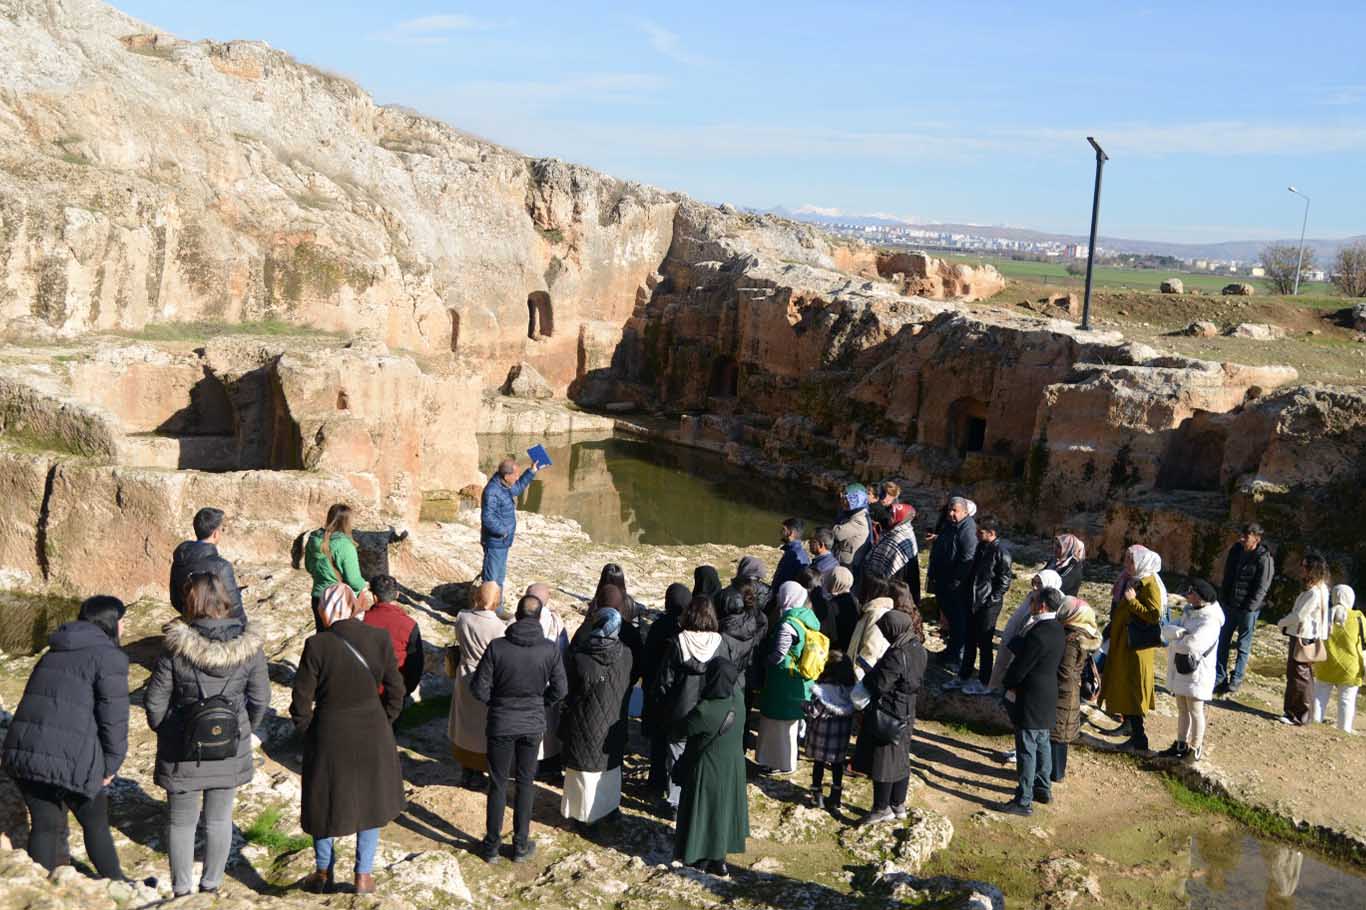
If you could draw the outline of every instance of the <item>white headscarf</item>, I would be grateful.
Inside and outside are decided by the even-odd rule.
[[[806,589],[799,583],[794,581],[783,582],[779,589],[777,599],[782,614],[800,607],[806,603],[808,596]]]
[[[1041,583],[1041,588],[1054,588],[1061,590],[1062,584],[1062,580],[1059,573],[1050,569],[1043,569],[1035,577],[1039,579]]]
[[[969,499],[965,499],[967,515],[970,517],[975,516],[978,510],[977,504],[973,501]]]
[[[1333,625],[1341,625],[1345,623],[1349,611],[1353,609],[1355,602],[1355,592],[1349,585],[1339,584],[1332,588],[1330,598],[1332,606],[1331,621]]]
[[[1162,561],[1159,554],[1141,545],[1136,544],[1131,546],[1127,552],[1132,557],[1135,568],[1134,579],[1140,580],[1150,576],[1154,578],[1159,588],[1162,606],[1166,607],[1168,599],[1168,592],[1160,574],[1162,567]]]

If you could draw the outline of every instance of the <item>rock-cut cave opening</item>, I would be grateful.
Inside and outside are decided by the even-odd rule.
[[[528,338],[532,340],[552,337],[554,332],[554,318],[552,302],[549,294],[543,291],[537,291],[529,294],[527,299],[528,313]]]

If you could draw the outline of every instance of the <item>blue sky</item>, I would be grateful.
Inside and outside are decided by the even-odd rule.
[[[1096,134],[1113,159],[1106,165],[1101,233],[1182,242],[1296,236],[1303,203],[1284,189],[1292,182],[1313,197],[1309,235],[1328,237],[1366,232],[1366,2],[1013,3],[721,2],[694,0],[689,4],[413,2],[280,2],[186,3],[181,0],[126,0],[116,5],[138,18],[186,38],[257,38],[357,81],[383,103],[401,103],[528,154],[558,157],[716,202],[889,214],[921,220],[1006,224],[1080,234],[1088,230],[1094,157],[1084,136]]]

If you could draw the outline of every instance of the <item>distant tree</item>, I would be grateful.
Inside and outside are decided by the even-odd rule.
[[[1068,275],[1075,276],[1084,276],[1086,272],[1086,264],[1084,260],[1074,259],[1067,262],[1065,266],[1065,270]]]
[[[1361,241],[1340,248],[1336,256],[1333,271],[1332,281],[1343,294],[1352,297],[1366,297],[1366,241]]]
[[[1265,278],[1275,292],[1281,294],[1289,294],[1294,289],[1298,264],[1301,273],[1311,271],[1315,266],[1315,258],[1312,248],[1306,247],[1302,264],[1299,260],[1300,251],[1298,246],[1287,244],[1272,244],[1263,248],[1260,257],[1261,264],[1266,273]]]

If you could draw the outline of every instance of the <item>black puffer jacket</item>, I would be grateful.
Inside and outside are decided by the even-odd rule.
[[[218,576],[233,604],[233,616],[245,625],[247,621],[240,591],[231,562],[221,556],[215,545],[204,541],[184,541],[173,552],[169,583],[169,595],[171,603],[178,613],[183,613],[184,586],[192,574],[207,572]]]
[[[5,740],[3,752],[3,767],[16,779],[52,785],[90,798],[100,792],[103,779],[115,775],[127,753],[129,698],[127,656],[103,630],[91,622],[76,621],[61,626],[50,638],[50,648],[33,669]]]
[[[692,654],[683,638],[687,633],[680,633],[670,644],[655,683],[659,715],[666,731],[671,730],[700,703],[708,663],[717,658],[734,661],[733,650],[735,645],[727,636],[716,633],[693,633],[697,637],[715,635],[717,639],[709,640],[709,652],[704,660]]]
[[[999,612],[1003,606],[1004,598],[1013,580],[1013,560],[1009,547],[1000,539],[989,542],[979,542],[973,561],[972,592],[971,608],[974,613]]]
[[[1246,551],[1241,542],[1234,545],[1227,556],[1221,588],[1220,603],[1226,612],[1256,612],[1262,608],[1274,576],[1274,560],[1265,544],[1261,543],[1250,553]]]
[[[165,627],[163,650],[153,667],[144,702],[149,727],[157,733],[157,754],[154,782],[172,793],[242,786],[252,779],[251,732],[260,724],[270,705],[270,684],[261,641],[235,618],[197,621],[189,625],[177,619]],[[182,760],[185,713],[200,699],[222,694],[238,706],[238,748],[234,758],[217,761]]]
[[[590,637],[583,638],[566,656],[568,693],[562,709],[559,732],[565,768],[599,773],[620,766],[627,742],[629,697],[633,659],[630,650],[617,638]]]
[[[561,701],[567,693],[567,682],[558,644],[545,638],[538,619],[528,618],[516,621],[508,627],[503,637],[491,642],[483,655],[472,679],[471,690],[475,697],[489,707],[486,731],[487,737],[543,736],[546,728],[546,705]]]
[[[755,655],[767,636],[767,619],[759,608],[747,611],[737,596],[736,603],[728,603],[728,609],[738,605],[739,611],[722,615],[720,624],[723,637],[726,641],[732,660],[737,665],[739,685],[748,685],[752,688],[760,688],[765,668],[756,666]]]

